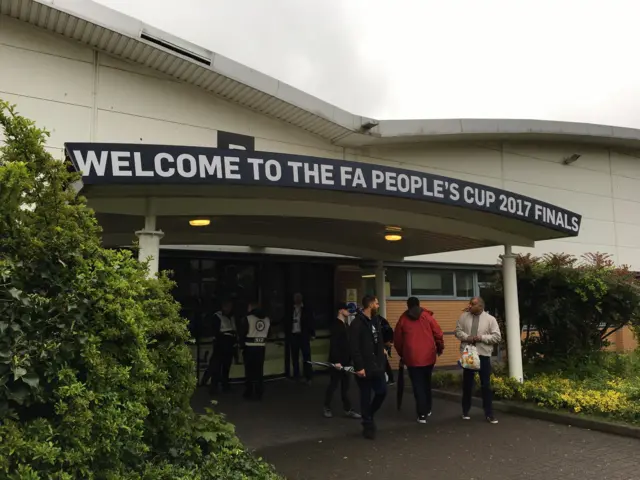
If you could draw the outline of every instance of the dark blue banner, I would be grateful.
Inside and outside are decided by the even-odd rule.
[[[268,186],[308,188],[360,193],[412,199],[468,208],[520,219],[575,236],[580,232],[581,216],[562,208],[534,199],[492,187],[427,173],[372,164],[289,154],[184,146],[128,144],[66,143],[66,151],[75,168],[82,173],[84,185],[141,185],[145,184],[166,185],[212,184]]]

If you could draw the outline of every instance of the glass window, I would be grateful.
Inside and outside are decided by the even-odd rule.
[[[363,295],[377,295],[376,288],[376,279],[374,274],[370,272],[363,273],[364,290]],[[360,303],[360,299],[358,299],[358,304]]]
[[[386,295],[392,297],[400,297],[405,298],[408,296],[407,283],[407,270],[400,268],[386,268],[385,280],[387,284]],[[364,294],[377,295],[376,286],[376,279],[374,271],[363,271],[364,290]]]
[[[415,296],[454,296],[454,273],[450,271],[420,270],[413,270],[411,273],[411,294]]]
[[[407,270],[400,268],[389,268],[386,272],[386,282],[390,283],[389,295],[392,297],[408,297],[407,278]]]
[[[456,283],[456,296],[469,298],[473,297],[474,293],[474,277],[473,272],[460,271],[455,273]]]

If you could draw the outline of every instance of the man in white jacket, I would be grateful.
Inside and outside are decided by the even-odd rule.
[[[486,419],[490,423],[495,424],[499,423],[493,415],[492,402],[491,375],[491,357],[494,346],[501,342],[501,333],[497,320],[484,310],[485,306],[483,299],[479,297],[473,297],[470,302],[468,307],[462,314],[457,322],[455,334],[461,342],[461,352],[467,344],[475,345],[480,358],[480,368],[479,373],[481,385],[483,407]],[[476,371],[464,368],[463,377],[462,419],[470,420],[469,412],[471,407]]]

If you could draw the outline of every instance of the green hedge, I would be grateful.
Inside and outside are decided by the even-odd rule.
[[[166,276],[147,280],[146,267],[126,252],[101,248],[100,229],[92,212],[72,188],[79,175],[68,173],[68,165],[52,157],[44,147],[46,135],[4,102],[0,102],[0,121],[6,142],[0,151],[0,337],[0,478],[61,480],[66,479],[277,479],[273,469],[246,451],[233,433],[233,427],[212,412],[198,416],[189,405],[195,386],[193,358],[185,342],[189,338],[186,321],[179,316],[179,307],[170,294],[173,285]]]

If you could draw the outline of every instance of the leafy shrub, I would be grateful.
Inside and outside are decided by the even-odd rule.
[[[492,379],[495,395],[499,398],[533,403],[539,406],[559,410],[603,416],[634,423],[640,423],[640,407],[637,402],[640,385],[637,378],[632,380],[618,378],[601,383],[573,380],[556,375],[543,374],[530,379],[523,383],[504,377],[496,377]]]
[[[609,344],[608,338],[623,327],[640,325],[640,283],[626,266],[616,267],[608,255],[597,253],[585,255],[580,259],[567,254],[550,254],[540,258],[529,255],[522,255],[517,258],[518,289],[521,323],[527,333],[523,345],[523,356],[537,366],[549,364],[554,368],[568,369],[572,362],[585,363],[591,355]],[[496,273],[495,278],[485,295],[488,308],[496,313],[504,331],[504,303],[501,271]]]
[[[193,359],[185,343],[188,338],[186,323],[179,315],[179,307],[170,295],[171,283],[166,277],[146,279],[146,265],[138,263],[128,252],[103,249],[100,243],[100,229],[91,210],[72,188],[79,176],[68,172],[66,163],[55,160],[44,148],[46,135],[4,102],[0,102],[0,122],[5,132],[5,144],[0,151],[0,351],[0,477],[12,479],[278,479],[272,468],[247,453],[234,434],[233,427],[212,412],[198,416],[189,405],[195,386]]]

